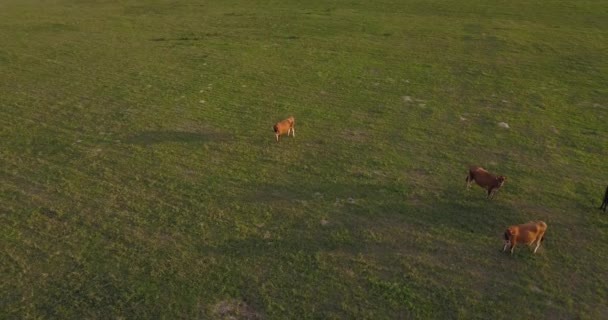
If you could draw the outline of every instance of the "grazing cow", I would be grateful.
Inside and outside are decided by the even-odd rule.
[[[504,233],[504,240],[505,244],[503,248],[503,253],[510,245],[510,251],[513,255],[513,251],[517,243],[520,243],[530,245],[534,244],[536,241],[536,245],[534,252],[535,254],[540,245],[544,238],[545,233],[547,229],[547,224],[542,221],[531,221],[525,224],[523,224],[510,226]]]
[[[608,186],[607,186],[604,197],[602,204],[600,207],[601,210],[602,208],[604,212],[606,212],[608,205]]]
[[[277,123],[273,127],[275,134],[276,141],[279,142],[279,136],[286,134],[289,136],[290,132],[294,138],[295,136],[295,129],[294,127],[295,121],[293,117],[292,117],[287,118],[287,119]]]
[[[475,166],[471,166],[469,169],[469,173],[466,178],[466,183],[467,189],[470,187],[473,181],[478,185],[483,188],[487,190],[487,198],[489,199],[493,198],[495,194],[503,185],[507,178],[504,176],[496,176],[490,173],[486,170],[481,167]]]

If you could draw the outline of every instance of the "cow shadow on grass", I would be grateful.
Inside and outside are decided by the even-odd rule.
[[[518,214],[509,206],[503,203],[496,201],[489,201],[485,199],[462,199],[464,200],[447,201],[441,200],[433,202],[432,207],[427,210],[426,215],[419,217],[429,224],[440,224],[449,227],[474,231],[478,231],[482,230],[489,231],[497,227],[501,228],[510,221],[517,220]]]
[[[311,221],[297,221],[316,218],[328,220],[330,224],[321,228],[329,232],[334,225],[350,230],[354,234],[361,233],[365,226],[374,226],[380,229],[386,225],[416,226],[417,228],[434,232],[445,232],[448,239],[448,234],[463,236],[465,238],[476,236],[486,239],[492,238],[499,242],[503,231],[510,225],[540,218],[532,212],[521,210],[510,201],[510,195],[499,192],[495,199],[489,201],[481,188],[468,191],[460,184],[449,185],[446,189],[440,186],[421,190],[414,184],[393,181],[387,182],[362,182],[349,184],[320,181],[317,186],[299,179],[297,183],[254,183],[231,197],[225,197],[226,203],[242,202],[263,207],[277,217],[285,216],[295,226],[303,227]]]
[[[166,143],[186,143],[190,144],[195,143],[202,144],[212,142],[219,142],[227,140],[227,135],[219,132],[209,131],[200,132],[176,131],[145,131],[127,138],[126,142],[131,144],[142,145],[152,145]]]

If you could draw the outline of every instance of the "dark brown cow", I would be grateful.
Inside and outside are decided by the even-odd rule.
[[[487,198],[489,199],[493,198],[495,194],[503,185],[507,178],[504,176],[497,176],[490,173],[486,170],[481,167],[477,166],[471,166],[469,169],[469,173],[466,178],[466,185],[469,189],[473,181],[478,185],[483,188],[487,190]]]

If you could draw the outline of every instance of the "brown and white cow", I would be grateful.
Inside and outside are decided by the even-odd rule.
[[[473,181],[474,182],[481,187],[487,190],[487,198],[489,199],[493,198],[495,194],[503,185],[507,178],[504,176],[497,176],[490,173],[486,170],[481,167],[477,166],[471,166],[469,169],[469,173],[466,178],[466,185],[469,189]]]
[[[276,141],[279,142],[279,136],[284,135],[282,134],[287,134],[287,136],[289,136],[290,132],[294,138],[295,136],[295,127],[294,129],[295,120],[292,116],[288,118],[275,124],[273,127],[275,134]]]
[[[544,238],[545,233],[547,229],[547,224],[542,221],[531,221],[525,224],[515,225],[508,227],[504,234],[504,242],[503,253],[510,245],[510,251],[512,255],[515,247],[518,243],[529,245],[536,243],[534,251],[535,254]]]

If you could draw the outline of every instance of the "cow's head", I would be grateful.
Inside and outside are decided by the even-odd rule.
[[[500,186],[502,186],[507,179],[507,177],[503,176],[499,176],[498,175],[497,180]]]
[[[509,230],[508,229],[504,232],[503,236],[503,240],[504,244],[503,251],[505,251],[511,244],[510,239],[510,235],[511,235]]]

